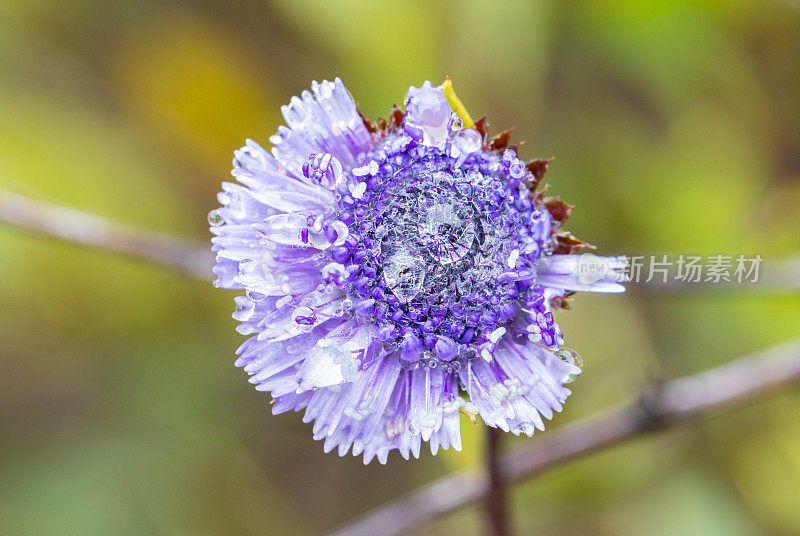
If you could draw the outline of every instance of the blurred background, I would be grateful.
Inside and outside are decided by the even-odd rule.
[[[265,144],[281,121],[278,108],[316,79],[342,77],[368,117],[383,116],[411,85],[450,76],[473,117],[488,115],[492,133],[514,125],[523,158],[557,156],[546,177],[553,191],[577,206],[568,228],[606,254],[761,254],[767,262],[800,252],[800,3],[794,0],[621,1],[377,1],[135,0],[91,1],[3,0],[0,4],[0,188],[201,242],[209,240],[206,219],[235,150],[249,136]],[[326,454],[297,414],[269,415],[268,397],[253,390],[242,371],[233,367],[233,351],[243,339],[234,330],[232,294],[154,267],[0,228],[0,533],[10,535],[314,535],[452,470],[481,463],[482,431],[464,420],[464,453],[449,452],[408,464],[394,455],[387,467]],[[514,525],[521,535],[800,535],[800,391],[795,387],[756,403],[562,467],[512,490]],[[564,412],[555,418],[551,430],[632,397],[651,382],[697,372],[799,334],[799,296],[774,296],[734,293],[653,295],[631,292],[624,295],[580,295],[558,319],[586,367]],[[445,518],[418,534],[481,534],[485,525],[477,506]],[[535,439],[508,438],[509,448]]]

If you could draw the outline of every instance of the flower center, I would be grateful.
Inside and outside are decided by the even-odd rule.
[[[540,220],[550,217],[532,207],[526,191],[505,181],[499,155],[478,151],[465,158],[454,158],[446,147],[429,147],[407,142],[400,136],[386,139],[383,145],[366,159],[368,163],[354,173],[357,181],[349,186],[350,195],[343,196],[338,216],[349,226],[348,264],[351,275],[344,287],[353,303],[354,313],[379,326],[378,335],[391,350],[413,339],[427,349],[428,360],[450,361],[457,357],[473,357],[485,351],[493,352],[501,333],[510,328],[519,305],[524,305],[536,292],[534,264],[550,234],[538,232]]]
[[[479,218],[472,201],[462,193],[468,185],[447,172],[437,172],[432,175],[409,173],[402,169],[397,175],[398,187],[385,189],[382,196],[390,200],[381,216],[381,222],[373,234],[379,241],[379,263],[387,289],[402,303],[408,303],[424,291],[446,294],[448,284],[473,266],[473,258],[477,254],[478,232],[481,228]],[[445,295],[441,298],[455,298]]]

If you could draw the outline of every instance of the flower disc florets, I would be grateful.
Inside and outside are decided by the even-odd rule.
[[[555,347],[561,335],[544,306],[544,288],[534,284],[536,259],[550,244],[551,216],[547,210],[533,208],[528,190],[510,170],[518,160],[510,149],[502,155],[481,150],[481,134],[451,127],[449,136],[438,146],[427,146],[402,133],[388,135],[379,148],[368,155],[365,164],[352,172],[355,178],[339,201],[338,219],[348,225],[349,238],[331,251],[335,261],[345,265],[349,277],[343,286],[351,300],[354,314],[379,325],[378,335],[387,350],[399,350],[403,367],[442,365],[445,369],[461,367],[458,358],[491,358],[500,336],[506,331],[520,308],[540,309],[542,316],[535,326],[547,344]],[[525,339],[530,332],[516,334]]]

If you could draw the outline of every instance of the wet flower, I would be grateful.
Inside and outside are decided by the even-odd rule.
[[[256,389],[272,393],[274,413],[305,410],[304,421],[313,421],[313,437],[324,441],[324,448],[385,462],[391,450],[417,457],[425,440],[434,454],[441,448],[461,449],[460,429],[461,413],[512,433],[531,435],[560,408],[570,392],[565,386],[581,373],[581,357],[563,346],[565,338],[552,313],[576,291],[621,292],[620,261],[595,257],[584,274],[579,250],[587,245],[561,228],[573,207],[536,189],[550,160],[521,161],[509,143],[508,131],[487,140],[485,119],[473,123],[449,85],[410,87],[403,112],[395,106],[388,119],[375,123],[363,117],[340,79],[316,83],[282,109],[286,122],[271,139],[271,153],[252,140],[235,153],[233,175],[239,183],[222,183],[221,207],[209,214],[218,287],[246,291],[235,299],[239,333],[250,336],[238,350],[237,366],[244,367]]]

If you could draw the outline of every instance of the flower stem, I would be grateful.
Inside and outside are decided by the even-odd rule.
[[[511,536],[508,517],[508,508],[506,494],[506,482],[499,462],[500,452],[501,431],[492,427],[487,427],[486,461],[489,480],[489,488],[486,503],[486,507],[492,536]]]

